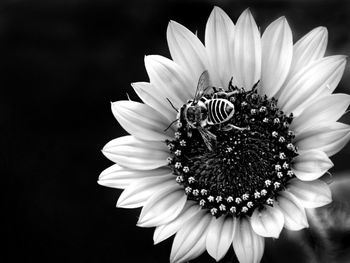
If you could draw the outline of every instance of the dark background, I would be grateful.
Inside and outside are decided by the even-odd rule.
[[[145,54],[159,54],[169,57],[166,39],[166,27],[170,19],[178,21],[193,31],[197,30],[202,40],[206,21],[214,5],[222,7],[235,22],[242,11],[249,6],[262,30],[272,21],[282,15],[286,15],[296,40],[316,26],[322,25],[328,28],[330,37],[327,54],[350,54],[350,1],[331,0],[317,1],[268,0],[258,1],[207,1],[201,0],[183,1],[53,0],[0,0],[0,164],[5,200],[6,218],[8,222],[1,227],[6,244],[3,262],[168,262],[172,239],[155,246],[152,238],[153,230],[135,227],[140,209],[128,210],[114,208],[121,191],[100,186],[96,183],[99,173],[112,164],[101,154],[100,149],[110,140],[125,134],[111,113],[110,102],[126,98],[127,92],[133,100],[138,100],[130,85],[131,82],[148,80],[143,61]],[[284,231],[279,241],[268,240],[263,262],[312,262],[305,259],[307,251],[324,252],[322,238],[309,231],[290,233]],[[333,180],[346,180],[349,168],[350,146],[334,157]],[[332,244],[338,245],[337,250],[331,251],[340,263],[349,240],[349,228],[336,229]],[[350,71],[348,66],[337,92],[350,93]],[[215,262],[205,254],[192,262]],[[341,203],[340,210],[345,218],[348,208]],[[341,200],[349,187],[335,194]],[[349,114],[342,120],[350,124]],[[222,262],[227,262],[232,256],[232,252]],[[304,236],[302,244],[298,241],[300,236]],[[320,227],[327,230],[328,225]]]

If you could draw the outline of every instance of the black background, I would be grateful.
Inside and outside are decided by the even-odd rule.
[[[168,262],[172,239],[155,246],[152,239],[153,230],[135,227],[140,209],[128,210],[115,208],[115,204],[121,191],[100,186],[96,183],[99,173],[112,164],[100,152],[105,143],[112,139],[125,134],[111,113],[110,102],[126,98],[127,92],[133,100],[138,100],[130,85],[131,82],[148,80],[143,61],[145,54],[159,54],[169,57],[166,39],[166,27],[170,19],[180,22],[193,31],[198,30],[199,37],[203,39],[205,23],[214,5],[222,7],[235,22],[242,11],[249,6],[262,30],[272,21],[282,15],[287,17],[296,41],[313,28],[322,25],[328,28],[330,37],[327,54],[350,54],[350,1],[331,0],[317,1],[268,0],[258,1],[204,1],[199,0],[181,1],[55,0],[0,0],[0,163],[5,199],[6,217],[8,221],[3,227],[6,245],[5,262],[37,262],[41,260],[47,262]],[[268,240],[263,262],[306,262],[301,245],[287,241],[286,237],[295,235],[284,231],[279,241]],[[336,181],[349,169],[350,146],[346,146],[342,152],[331,159],[336,163],[332,171]],[[350,71],[348,67],[337,91],[349,93]],[[215,262],[205,254],[192,262]],[[222,262],[226,262],[232,257],[231,252]],[[342,120],[350,124],[348,115]]]

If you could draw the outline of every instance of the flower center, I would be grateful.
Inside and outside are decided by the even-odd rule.
[[[188,199],[196,201],[204,208],[209,209],[213,216],[218,217],[225,214],[230,214],[237,217],[246,215],[250,216],[256,208],[260,208],[264,205],[272,205],[279,191],[283,190],[288,182],[294,175],[291,169],[292,159],[297,156],[296,149],[292,142],[294,135],[289,129],[293,116],[287,116],[277,108],[277,100],[258,95],[256,90],[246,91],[242,90],[236,92],[216,91],[209,95],[204,95],[208,111],[207,118],[224,115],[225,107],[210,107],[208,102],[223,97],[222,103],[229,101],[234,107],[234,114],[223,122],[217,121],[209,121],[200,133],[194,126],[189,125],[189,120],[185,118],[180,118],[174,140],[170,140],[166,142],[169,148],[171,155],[168,160],[178,183],[183,185]],[[211,150],[202,135],[203,131],[215,135],[215,144]]]

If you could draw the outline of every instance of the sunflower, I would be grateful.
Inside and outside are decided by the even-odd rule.
[[[338,152],[350,140],[350,126],[337,121],[350,105],[350,96],[345,94],[332,94],[340,80],[345,68],[346,57],[338,55],[324,57],[328,38],[326,28],[319,27],[312,30],[293,45],[292,32],[285,17],[281,17],[270,24],[261,36],[254,19],[249,10],[245,10],[240,16],[235,25],[224,11],[215,6],[206,24],[204,45],[190,30],[171,20],[167,30],[167,38],[172,60],[158,55],[145,56],[145,65],[150,81],[133,83],[132,87],[143,102],[119,101],[112,103],[112,112],[120,124],[130,135],[114,139],[105,145],[102,152],[107,158],[116,163],[101,173],[98,183],[105,186],[124,189],[117,203],[117,207],[128,208],[143,207],[137,225],[141,227],[155,227],[153,243],[159,243],[175,234],[170,257],[170,262],[185,262],[198,256],[206,250],[217,261],[223,258],[232,244],[239,262],[259,262],[263,254],[265,237],[278,238],[282,229],[299,230],[308,226],[305,208],[315,208],[331,203],[331,193],[327,184],[320,179],[333,165],[329,157]]]

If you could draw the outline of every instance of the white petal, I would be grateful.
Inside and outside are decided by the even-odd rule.
[[[333,94],[324,96],[316,100],[304,109],[300,115],[294,118],[290,128],[297,133],[309,127],[313,127],[319,124],[326,122],[335,122],[343,115],[350,104],[350,96],[346,94],[338,94]]]
[[[338,85],[344,73],[346,66],[347,63],[346,56],[343,62],[336,71],[327,81],[326,88],[321,89],[319,97],[320,96],[322,96],[332,94]]]
[[[124,136],[113,140],[107,143],[104,147],[102,151],[105,156],[112,161],[120,165],[131,169],[142,170],[149,170],[158,168],[167,165],[167,158],[169,154],[168,150],[164,142],[148,141],[143,141],[136,138],[132,136]]]
[[[131,84],[136,93],[144,103],[150,106],[156,110],[164,116],[169,122],[173,121],[176,117],[176,111],[171,107],[170,103],[167,103],[159,94],[155,88],[151,83],[145,82],[137,82]]]
[[[311,181],[307,182],[295,178],[289,181],[288,190],[295,196],[296,196],[301,203],[305,208],[315,208],[323,206],[328,204],[332,201],[331,192],[329,186],[324,182],[320,180]]]
[[[192,83],[190,78],[188,78],[184,70],[171,60],[161,56],[157,55],[151,55],[149,56],[145,56],[145,66],[151,83],[155,88],[158,98],[166,104],[170,104],[168,103],[167,98],[173,103],[176,108],[180,108],[188,99],[193,97],[194,93],[197,83]]]
[[[171,252],[170,258],[170,262],[185,262],[197,257],[205,251],[205,247],[206,237],[208,229],[209,224],[212,218],[206,211],[202,210],[191,218],[177,233],[174,239]]]
[[[260,211],[256,208],[251,217],[251,224],[253,229],[258,235],[266,237],[271,237],[278,238],[284,224],[284,218],[283,214],[278,206],[275,203],[274,207],[269,206],[265,205],[263,210]]]
[[[299,152],[298,156],[293,159],[293,170],[295,174],[300,180],[307,181],[311,181],[319,178],[330,169],[333,165],[332,161],[328,157],[324,152],[317,150],[309,150],[311,151]]]
[[[328,30],[324,27],[317,27],[311,31],[303,37],[297,42],[295,44],[293,48],[293,57],[288,78],[289,79],[298,71],[302,68],[306,66],[310,63],[319,59],[323,57],[325,53],[327,45],[328,39]]]
[[[327,123],[314,127],[304,130],[299,134],[297,138],[296,145],[300,151],[316,150],[323,151],[329,156],[332,156],[342,149],[350,139],[350,126],[345,124],[336,122],[337,123]]]
[[[234,29],[234,25],[232,21],[228,16],[222,9],[215,6],[207,22],[205,34],[205,44],[209,60],[212,64],[213,74],[211,74],[212,84],[216,86],[226,87],[233,75],[232,63],[231,58],[231,53],[233,39]]]
[[[183,209],[179,215],[175,219],[168,223],[163,225],[157,226],[154,232],[153,238],[154,242],[154,244],[157,244],[168,238],[174,234],[181,228],[185,225],[184,224],[200,211],[201,207],[195,202],[191,201],[187,201]]]
[[[287,191],[281,191],[279,196],[278,199],[278,203],[281,210],[284,216],[284,219],[285,227],[290,230],[296,231],[308,227],[308,224],[306,215],[304,207],[302,206],[300,202],[294,195]]]
[[[233,247],[236,255],[240,263],[259,263],[263,255],[265,243],[264,237],[257,235],[253,230],[250,223],[246,218],[241,218],[243,219],[237,220],[233,240]]]
[[[160,189],[149,199],[147,201],[142,209],[137,225],[141,227],[151,227],[164,224],[170,222],[177,217],[182,210],[186,202],[187,198],[182,187],[175,182],[171,185]]]
[[[234,77],[233,75],[235,84],[239,87],[243,87],[247,90],[250,90],[256,82],[260,79],[261,67],[261,44],[260,33],[251,12],[247,8],[240,16],[236,24],[233,43],[233,59],[232,57]]]
[[[144,140],[161,140],[172,139],[172,135],[173,131],[169,129],[167,131],[163,131],[169,126],[169,121],[165,118],[158,112],[149,106],[145,104],[131,101],[118,101],[111,104],[113,114],[123,128],[129,133],[133,135],[137,138]]]
[[[262,42],[262,71],[261,75],[262,89],[262,94],[265,94],[270,97],[274,96],[283,84],[288,74],[293,54],[293,42],[291,30],[285,17],[281,17],[268,26],[263,34],[261,42]]]
[[[130,169],[122,167],[117,164],[115,164],[110,167],[106,169],[100,174],[98,182],[99,184],[104,186],[123,189],[127,187],[131,183],[147,177],[160,176],[165,175],[171,173],[170,169],[166,167],[162,167],[157,169],[149,170],[140,170]]]
[[[212,221],[211,221],[206,239],[206,247],[209,254],[217,261],[221,260],[227,252],[232,242],[235,228],[236,219],[230,216],[224,217],[222,216],[218,218],[213,217]]]
[[[279,99],[279,106],[287,113],[293,112],[294,113],[299,111],[307,106],[309,102],[313,100],[326,92],[328,92],[327,89],[331,89],[337,85],[343,72],[346,61],[345,56],[329,56],[310,63],[309,66],[305,67],[300,70],[290,79],[281,93]]]
[[[189,84],[196,87],[198,80],[200,76],[204,70],[208,69],[208,61],[205,48],[201,42],[196,35],[195,35],[185,27],[175,21],[171,21],[168,26],[167,31],[167,36],[168,44],[171,56],[176,63],[182,67],[188,76],[190,76],[192,81]]]
[[[131,184],[123,191],[118,200],[117,205],[118,207],[127,208],[135,208],[139,207],[144,206],[145,202],[155,193],[166,187],[169,187],[175,184],[174,175],[170,173],[166,175],[149,177],[138,180]]]

